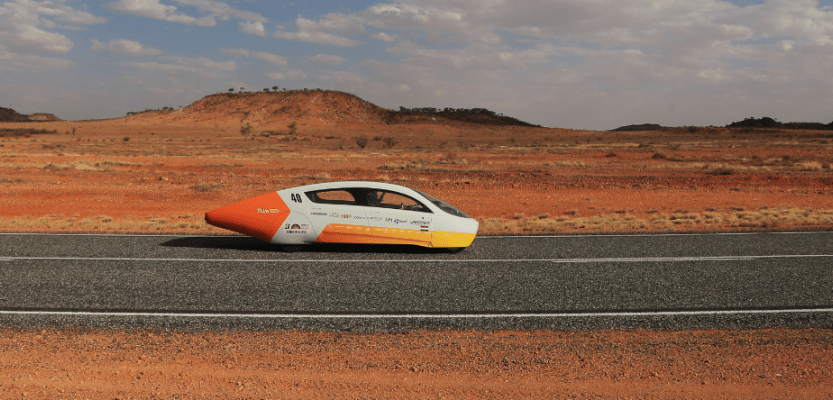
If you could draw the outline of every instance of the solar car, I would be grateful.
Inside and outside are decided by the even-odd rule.
[[[460,251],[471,244],[479,228],[477,221],[451,205],[429,194],[400,185],[363,181],[347,181],[314,184],[285,189],[255,197],[207,212],[205,218],[208,224],[251,236],[292,249],[296,246],[317,243],[385,244],[412,245],[434,248],[445,248],[452,252]]]

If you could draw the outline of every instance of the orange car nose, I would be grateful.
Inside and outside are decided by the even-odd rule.
[[[205,214],[205,221],[214,226],[259,238],[265,241],[270,241],[274,236],[288,216],[291,211],[276,191],[268,194],[252,198],[210,211]]]

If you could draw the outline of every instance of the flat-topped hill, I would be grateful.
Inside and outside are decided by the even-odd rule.
[[[283,129],[294,123],[311,127],[337,127],[341,124],[367,124],[458,123],[500,125],[535,126],[510,117],[503,116],[482,108],[470,109],[442,109],[426,108],[391,110],[378,106],[349,93],[326,90],[295,90],[279,92],[226,93],[209,95],[179,110],[144,111],[123,117],[129,122],[153,122],[179,124],[200,124],[225,126],[248,125],[262,129]]]

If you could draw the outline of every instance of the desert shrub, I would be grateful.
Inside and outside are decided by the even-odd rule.
[[[203,193],[210,192],[216,189],[221,186],[218,184],[214,184],[200,183],[200,184],[193,186],[189,187],[192,189],[198,192]]]
[[[386,147],[391,148],[395,146],[398,142],[394,137],[386,137],[382,139],[386,146]]]
[[[712,174],[717,175],[730,175],[734,173],[734,169],[728,166],[722,166],[717,168],[712,171]]]
[[[251,125],[247,124],[240,127],[240,131],[241,135],[246,136],[250,135],[252,131]]]
[[[368,138],[365,134],[360,136],[354,138],[355,145],[356,144],[360,149],[364,149],[367,146],[368,142]]]

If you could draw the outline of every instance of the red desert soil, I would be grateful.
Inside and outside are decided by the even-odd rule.
[[[771,129],[679,128],[656,132],[595,132],[512,125],[508,119],[478,115],[395,114],[341,92],[297,91],[209,96],[181,110],[145,112],[113,120],[0,123],[0,232],[125,232],[207,234],[228,233],[204,224],[203,215],[208,210],[281,188],[333,180],[373,180],[404,184],[436,195],[481,220],[481,234],[554,234],[803,230],[833,229],[833,133]],[[94,331],[2,331],[0,338],[0,398],[209,398],[554,398],[565,397],[680,398],[833,398],[831,330],[791,330],[668,332],[419,332],[385,335],[310,332],[192,333]]]
[[[0,331],[0,398],[33,398],[146,399],[153,398],[328,399],[332,398],[543,399],[566,398],[701,398],[735,399],[758,398],[803,399],[833,397],[833,334],[828,329],[799,330],[643,332],[417,332],[405,334],[351,334],[323,332],[189,333],[97,331]]]

